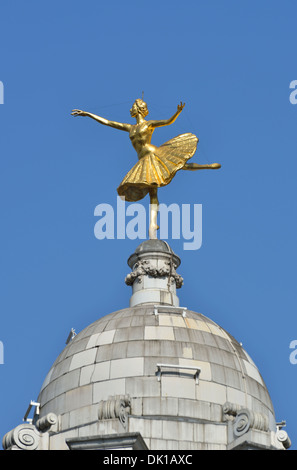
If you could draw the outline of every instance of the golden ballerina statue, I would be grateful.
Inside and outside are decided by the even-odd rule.
[[[147,104],[141,99],[136,99],[130,111],[131,117],[136,118],[136,124],[120,123],[103,118],[94,114],[76,109],[73,110],[71,114],[75,116],[87,116],[102,124],[124,131],[129,132],[129,136],[133,146],[138,154],[138,161],[134,166],[127,174],[117,189],[119,196],[124,197],[126,201],[133,202],[140,200],[149,194],[150,198],[150,215],[149,238],[153,240],[157,238],[156,232],[159,228],[157,224],[158,208],[159,204],[157,190],[161,187],[169,184],[178,170],[185,170],[218,169],[222,166],[217,163],[202,165],[187,162],[195,153],[199,139],[191,133],[187,133],[180,135],[157,147],[151,144],[151,139],[155,128],[169,125],[173,123],[182,111],[185,105],[181,102],[177,107],[177,111],[172,117],[166,120],[144,120],[148,113]]]

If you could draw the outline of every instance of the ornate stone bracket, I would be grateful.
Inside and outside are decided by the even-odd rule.
[[[27,423],[18,426],[9,432],[4,436],[2,444],[4,450],[35,450],[38,448],[40,440],[40,433],[34,425]]]
[[[131,404],[130,397],[127,395],[119,397],[112,397],[109,399],[100,401],[98,411],[98,419],[100,420],[109,419],[113,419],[118,418],[121,423],[126,430],[128,422],[128,416],[131,412]]]
[[[224,402],[226,403],[222,406],[223,416],[224,421],[234,421],[235,418],[238,412],[242,407],[240,405],[229,402]]]
[[[21,424],[9,432],[4,436],[2,444],[4,450],[37,450],[40,448],[43,436],[43,435],[47,433],[53,425],[57,423],[57,417],[54,413],[50,413],[42,418],[37,420],[35,424],[27,423]]]
[[[223,406],[224,420],[232,423],[234,437],[238,437],[243,435],[249,431],[250,429],[254,429],[266,432],[269,430],[269,426],[268,417],[261,413],[257,413],[250,410],[246,408],[243,408],[236,404],[227,402]]]
[[[223,416],[223,420],[228,422],[228,436],[229,448],[253,449],[262,448],[283,450],[288,448],[292,445],[288,434],[281,429],[285,424],[284,422],[280,423],[276,423],[276,429],[274,432],[270,429],[268,416],[267,416],[262,413],[258,413],[234,403],[227,402],[222,406]],[[266,436],[266,441],[260,436],[262,431]]]
[[[227,402],[222,406],[223,416],[223,421],[228,421],[228,445],[229,449],[241,449],[245,450],[252,449],[266,449],[281,450],[288,449],[291,445],[291,441],[287,433],[282,428],[285,424],[285,422],[277,423],[275,431],[271,430],[268,417],[262,413],[257,413],[234,403]]]
[[[233,425],[233,432],[236,437],[241,436],[249,431],[249,429],[254,429],[266,432],[269,430],[268,418],[264,415],[260,413],[256,413],[250,410],[246,409],[241,409],[237,414],[234,420]]]
[[[280,422],[282,423],[276,423],[277,430],[276,435],[276,439],[283,445],[285,449],[287,449],[291,447],[291,440],[288,435],[286,431],[282,429],[286,424],[285,422]]]
[[[169,277],[171,283],[175,282],[177,288],[181,288],[183,284],[183,278],[178,274],[176,272],[177,265],[174,263],[169,261],[165,261],[163,267],[159,268],[154,267],[149,260],[140,260],[134,265],[134,269],[131,273],[126,276],[125,281],[126,285],[132,286],[136,278],[139,283],[142,282],[143,276],[146,275],[156,278]]]

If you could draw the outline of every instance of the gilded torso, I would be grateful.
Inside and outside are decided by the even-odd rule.
[[[138,124],[131,126],[131,131],[130,129],[129,135],[131,142],[137,153],[139,159],[142,158],[149,153],[153,153],[157,148],[151,144],[151,140],[154,129],[149,125],[149,122],[143,122]]]

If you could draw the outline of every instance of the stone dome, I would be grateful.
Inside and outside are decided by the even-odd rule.
[[[155,239],[151,239],[143,242],[136,248],[135,252],[136,254],[146,252],[162,252],[162,253],[166,252],[174,254],[173,250],[167,242],[163,240]],[[129,261],[128,259],[128,263],[129,265]]]
[[[29,404],[36,407],[33,421],[19,426],[3,436],[4,449],[23,448],[52,450],[69,449],[144,449],[155,450],[268,449],[283,449],[289,447],[290,441],[280,422],[276,424],[273,407],[266,387],[257,367],[244,349],[228,332],[204,315],[180,306],[176,290],[182,287],[183,279],[176,271],[181,259],[175,255],[167,243],[159,240],[149,240],[141,244],[129,258],[128,264],[132,270],[124,280],[133,289],[129,307],[102,317],[71,338],[47,374],[36,402]]]
[[[226,449],[228,441],[228,421],[240,408],[248,409],[261,418],[260,428],[269,431],[275,430],[274,410],[267,389],[255,364],[237,341],[222,328],[201,314],[178,307],[158,306],[140,306],[117,311],[99,319],[79,333],[65,348],[51,368],[42,386],[38,401],[40,405],[40,418],[54,412],[59,418],[58,432],[51,437],[53,448],[66,446],[66,438],[107,434],[121,431],[140,432],[149,449]],[[120,424],[115,426],[113,415],[98,415],[103,403],[110,403],[118,398],[122,399],[127,418],[115,420]]]

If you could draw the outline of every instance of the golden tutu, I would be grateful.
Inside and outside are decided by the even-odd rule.
[[[155,188],[165,186],[169,184],[178,170],[182,169],[188,160],[193,156],[196,151],[198,139],[194,134],[188,133],[178,136],[155,148],[154,152],[148,152],[142,157],[138,161],[125,177],[117,189],[119,196],[123,197],[130,202],[134,202],[144,198],[149,191],[151,187]]]

